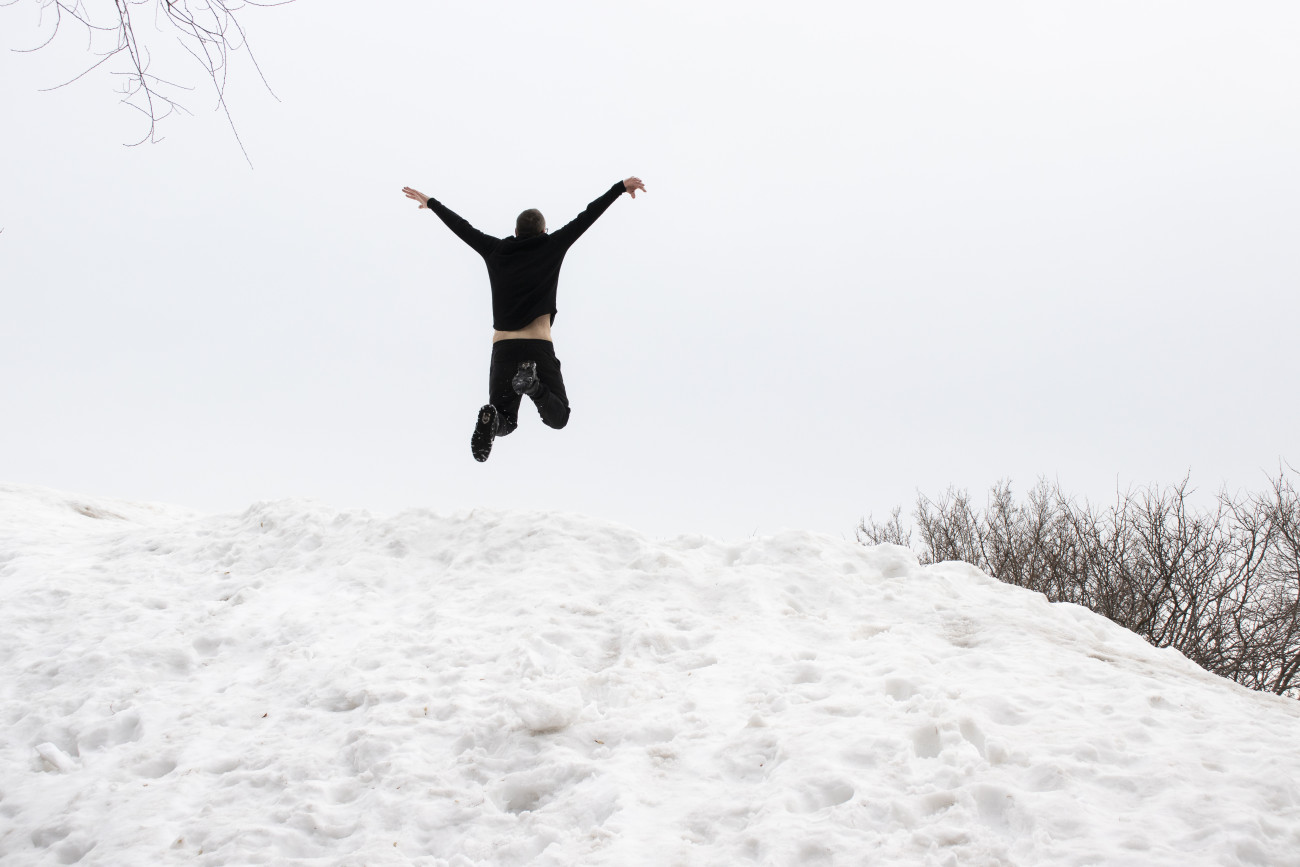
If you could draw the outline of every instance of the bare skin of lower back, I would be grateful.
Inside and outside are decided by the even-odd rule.
[[[536,318],[523,329],[514,331],[494,331],[493,338],[493,343],[511,339],[536,339],[552,341],[550,314],[546,313]]]

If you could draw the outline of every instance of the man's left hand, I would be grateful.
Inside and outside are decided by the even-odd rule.
[[[421,209],[427,208],[428,197],[413,188],[408,187],[404,187],[402,191],[409,198],[417,202]]]

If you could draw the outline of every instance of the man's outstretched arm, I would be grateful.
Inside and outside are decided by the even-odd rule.
[[[646,192],[646,187],[639,178],[631,177],[613,185],[605,194],[590,203],[585,210],[563,227],[551,235],[567,244],[571,244],[579,238],[611,204],[625,192],[630,193],[634,199],[637,191]]]
[[[444,206],[436,200],[410,187],[404,187],[403,192],[407,198],[417,202],[422,210],[426,208],[432,211],[463,241],[482,256],[486,256],[500,240],[478,230],[454,212]]]

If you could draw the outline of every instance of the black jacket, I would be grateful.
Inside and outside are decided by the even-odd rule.
[[[564,257],[570,247],[626,189],[621,179],[570,222],[556,231],[522,239],[512,236],[500,240],[478,230],[432,197],[426,204],[456,235],[484,258],[491,282],[494,329],[501,331],[521,330],[539,316],[549,313],[553,322],[557,311],[556,298],[559,274]]]

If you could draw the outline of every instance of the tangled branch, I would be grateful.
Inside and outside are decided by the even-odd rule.
[[[1164,488],[1152,487],[1120,494],[1107,509],[1078,503],[1054,484],[1041,480],[1020,503],[1006,481],[994,486],[983,509],[964,491],[951,490],[937,500],[919,495],[913,514],[920,537],[919,558],[928,564],[952,559],[972,563],[998,579],[1043,593],[1050,601],[1080,604],[1143,636],[1157,646],[1175,648],[1206,669],[1254,689],[1300,698],[1300,499],[1294,467],[1271,478],[1269,491],[1246,495],[1219,492],[1213,509],[1193,509],[1188,479]],[[857,536],[863,543],[912,545],[912,529],[902,526],[901,509],[894,509],[888,522],[862,521]]]
[[[124,70],[110,73],[119,79],[122,102],[141,112],[147,119],[148,126],[143,137],[127,146],[160,142],[159,123],[174,112],[190,113],[179,100],[180,92],[194,89],[163,77],[153,71],[153,57],[147,40],[140,39],[139,19],[152,13],[153,32],[171,36],[195,59],[214,88],[217,109],[223,113],[244,156],[248,157],[225,98],[231,53],[245,51],[264,87],[275,97],[250,46],[239,16],[246,6],[263,7],[286,5],[294,0],[119,0],[91,2],[84,0],[30,0],[40,5],[40,29],[50,31],[38,45],[20,52],[36,52],[52,43],[65,28],[74,27],[85,30],[90,54],[99,58],[70,80],[44,90],[56,90],[68,86],[115,59],[125,57]],[[9,0],[0,6],[12,6],[23,0]]]

